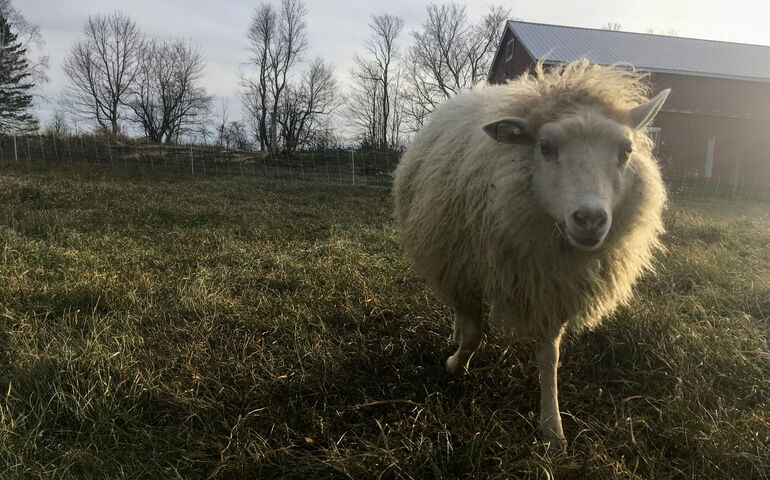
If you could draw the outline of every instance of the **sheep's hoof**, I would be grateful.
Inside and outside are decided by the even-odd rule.
[[[554,437],[552,438],[544,438],[544,441],[548,449],[553,448],[559,451],[566,451],[568,443],[565,437]]]
[[[553,448],[560,451],[565,451],[567,447],[568,443],[563,433],[561,434],[556,434],[549,428],[541,425],[540,430],[543,440],[548,449]]]
[[[456,354],[449,357],[446,362],[446,370],[449,374],[454,376],[458,376],[464,373],[465,367],[463,363]]]

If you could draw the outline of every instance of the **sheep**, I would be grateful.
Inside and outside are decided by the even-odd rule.
[[[394,174],[395,215],[404,248],[413,266],[440,300],[455,311],[453,342],[458,350],[446,360],[446,371],[455,375],[465,371],[482,338],[482,318],[485,305],[489,307],[489,322],[506,331],[533,339],[541,389],[539,430],[546,444],[566,448],[557,396],[557,373],[560,343],[565,329],[589,329],[631,298],[633,285],[642,273],[651,270],[653,254],[661,248],[662,215],[667,199],[646,127],[661,108],[670,90],[649,99],[645,76],[623,66],[600,66],[582,60],[546,69],[539,63],[533,71],[503,85],[485,86],[457,95],[440,106],[412,140]]]

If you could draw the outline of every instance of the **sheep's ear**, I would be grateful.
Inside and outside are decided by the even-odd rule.
[[[639,129],[650,123],[654,117],[659,111],[667,98],[671,90],[669,89],[665,89],[656,95],[653,99],[646,103],[638,106],[629,111],[629,126],[635,129]]]
[[[502,143],[519,144],[528,144],[533,143],[534,139],[529,130],[529,125],[526,120],[516,117],[508,117],[484,125],[483,129],[485,133],[495,140]]]

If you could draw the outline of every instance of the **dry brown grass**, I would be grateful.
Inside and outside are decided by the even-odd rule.
[[[0,469],[3,478],[742,478],[767,478],[770,465],[770,235],[767,204],[733,204],[677,198],[667,216],[669,252],[660,258],[657,275],[644,277],[636,302],[595,331],[569,339],[562,352],[561,403],[571,444],[565,454],[546,450],[535,433],[536,373],[527,343],[507,341],[492,331],[465,379],[446,379],[439,369],[449,351],[450,317],[405,264],[391,219],[388,190],[227,178],[200,180],[168,175],[153,178],[109,169],[30,171],[5,168],[0,175],[0,392]]]

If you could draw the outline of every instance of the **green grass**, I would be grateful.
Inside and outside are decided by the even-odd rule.
[[[569,338],[563,348],[559,395],[570,445],[564,454],[546,449],[536,433],[537,375],[528,343],[507,341],[492,330],[464,379],[449,379],[441,374],[451,328],[450,312],[441,306],[407,266],[400,249],[387,189],[231,178],[203,180],[165,174],[158,177],[106,168],[19,169],[5,166],[0,171],[0,478],[587,478],[719,478],[758,479],[770,477],[770,211],[768,204],[675,198],[666,220],[668,253],[659,257],[658,274],[643,278],[635,301],[594,331]]]

